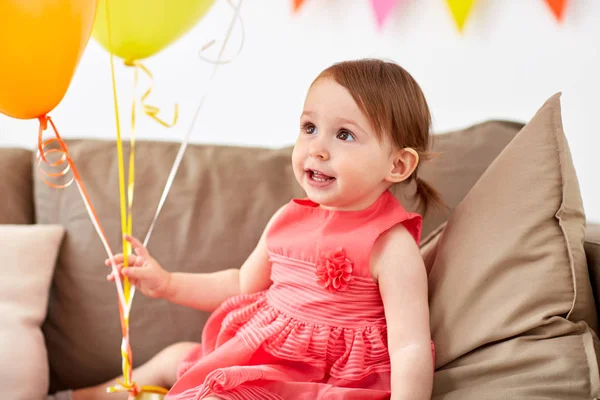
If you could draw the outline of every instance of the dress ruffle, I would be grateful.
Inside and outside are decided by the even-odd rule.
[[[179,394],[177,399],[200,399],[212,393],[227,399],[252,399],[252,393],[262,399],[279,398],[264,387],[266,381],[295,383],[292,387],[316,385],[333,393],[339,385],[357,383],[373,375],[389,373],[390,368],[385,327],[369,326],[357,328],[347,328],[316,324],[298,320],[277,310],[269,304],[264,292],[254,294],[237,296],[225,302],[211,315],[205,327],[201,348],[194,352],[180,365],[178,385],[190,380],[197,382],[202,377],[203,385]],[[385,398],[386,391],[375,390],[378,397],[360,397],[365,398]],[[302,387],[308,394],[313,392],[309,387]],[[228,360],[227,365],[218,366],[224,359]],[[169,396],[176,394],[173,389]],[[262,382],[257,387],[254,382]],[[198,364],[200,357],[204,362]]]

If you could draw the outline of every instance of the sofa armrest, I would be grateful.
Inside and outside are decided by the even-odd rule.
[[[595,299],[597,311],[600,313],[600,223],[588,223],[586,228],[585,241],[584,245],[590,278]]]

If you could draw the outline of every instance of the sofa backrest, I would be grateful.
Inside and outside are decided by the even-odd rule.
[[[24,149],[4,148],[0,148],[0,224],[34,224],[33,189],[32,160],[32,152]]]

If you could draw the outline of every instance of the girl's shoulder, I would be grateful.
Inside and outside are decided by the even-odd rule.
[[[414,239],[417,245],[420,243],[423,219],[420,213],[407,211],[398,199],[390,192],[386,191],[384,194],[385,198],[384,204],[382,206],[380,212],[376,213],[369,222],[371,224],[378,230],[380,234],[401,223],[402,223]]]

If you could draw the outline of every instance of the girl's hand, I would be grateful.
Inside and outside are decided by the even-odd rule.
[[[123,254],[119,254],[114,257],[114,261],[120,275],[128,277],[132,285],[145,295],[154,298],[164,298],[167,296],[171,278],[171,274],[162,268],[158,262],[152,257],[148,251],[139,240],[126,234],[124,237],[132,246],[135,253],[128,256],[128,268],[123,268],[124,259]],[[107,275],[107,280],[114,281],[115,277],[113,272]],[[112,266],[110,259],[106,259],[105,264],[110,267]]]

